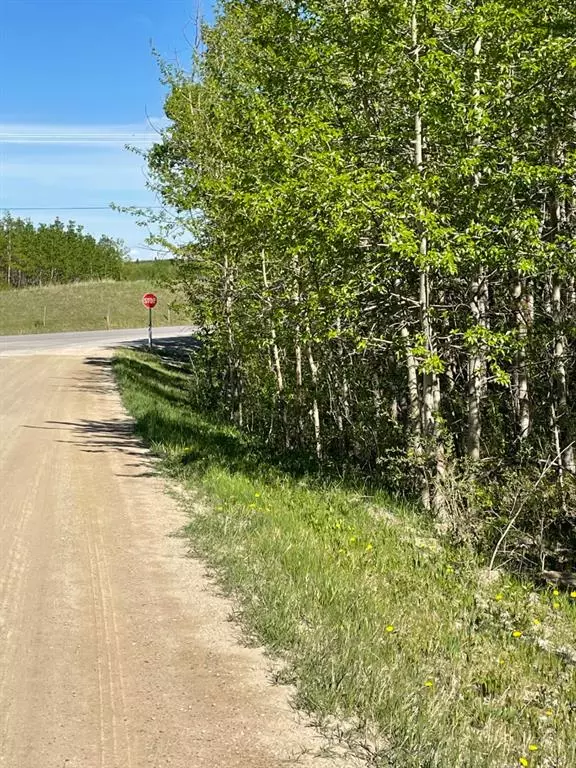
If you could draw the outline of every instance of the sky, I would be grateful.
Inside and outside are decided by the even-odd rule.
[[[152,48],[166,61],[188,67],[199,13],[210,22],[212,0],[0,0],[0,214],[7,210],[37,223],[73,219],[94,236],[106,235],[124,240],[133,258],[149,258],[155,254],[145,249],[146,230],[138,226],[130,215],[110,210],[109,204],[144,206],[159,205],[153,193],[147,189],[144,159],[124,148],[127,143],[143,149],[151,145],[164,123],[163,108],[165,93]]]

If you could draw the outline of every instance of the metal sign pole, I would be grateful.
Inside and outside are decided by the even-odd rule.
[[[146,293],[142,298],[142,302],[149,312],[148,333],[148,344],[149,350],[152,350],[153,345],[152,332],[152,309],[156,306],[157,302],[157,296],[152,293]]]

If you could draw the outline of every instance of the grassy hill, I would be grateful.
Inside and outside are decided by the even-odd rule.
[[[115,282],[107,281],[27,288],[0,292],[0,335],[68,331],[73,331],[146,327],[148,322],[148,313],[141,301],[143,294],[152,290],[158,297],[158,303],[153,316],[155,326],[165,326],[187,322],[186,318],[171,307],[175,297],[170,290],[157,284],[154,279]]]

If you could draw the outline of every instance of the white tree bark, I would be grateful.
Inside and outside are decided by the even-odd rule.
[[[268,320],[271,340],[270,347],[274,372],[276,380],[277,396],[280,408],[284,431],[284,441],[286,449],[290,447],[290,440],[287,419],[285,397],[285,386],[282,368],[279,348],[277,342],[277,338],[276,329],[271,315],[272,309],[270,300],[267,297],[266,302],[268,313]],[[264,288],[266,295],[269,289],[265,253],[262,251],[262,272]]]
[[[531,417],[529,395],[529,382],[527,358],[527,344],[528,340],[530,315],[533,304],[528,281],[519,273],[513,287],[513,295],[516,307],[515,313],[516,319],[516,327],[518,335],[518,349],[516,356],[514,370],[515,396],[518,424],[518,436],[521,443],[529,436],[531,427]]]
[[[469,351],[468,364],[468,458],[473,462],[479,461],[481,457],[481,435],[482,431],[481,404],[486,394],[487,384],[487,371],[486,358],[483,341],[475,342],[473,349]],[[475,325],[479,329],[486,328],[487,279],[482,265],[480,263],[471,282],[470,308]],[[474,78],[475,82],[473,95],[474,111],[477,126],[477,130],[473,142],[475,148],[480,147],[481,139],[479,128],[482,112],[480,105],[480,67],[477,63]],[[482,50],[482,37],[478,37],[474,46],[474,57],[478,59]],[[480,171],[475,171],[473,183],[476,195],[480,189],[481,177]]]

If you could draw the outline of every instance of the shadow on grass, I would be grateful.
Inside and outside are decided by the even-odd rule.
[[[276,451],[240,431],[228,423],[212,414],[198,412],[189,405],[189,383],[188,379],[190,348],[170,346],[145,357],[119,356],[114,359],[113,366],[127,405],[136,418],[136,430],[148,443],[159,447],[167,460],[171,470],[184,469],[201,472],[206,468],[216,465],[235,473],[242,473],[252,476],[278,478],[285,473],[297,478],[319,479],[318,464],[307,455]]]
[[[131,381],[151,395],[174,405],[186,405],[188,398],[187,364],[183,363],[179,365],[174,364],[170,370],[164,370],[135,358],[129,358],[130,365],[123,370],[123,374]],[[116,362],[112,364],[116,368]]]
[[[166,366],[181,369],[182,365],[189,360],[190,356],[198,349],[201,343],[199,339],[193,336],[181,336],[177,337],[170,337],[159,339],[153,341],[153,354]],[[140,341],[122,345],[126,348],[138,351],[148,351],[148,341]]]
[[[334,463],[324,462],[321,467],[311,456],[277,450],[242,432],[213,414],[200,412],[190,405],[189,367],[189,349],[184,360],[179,349],[168,351],[171,367],[164,367],[165,351],[152,356],[122,356],[114,359],[114,367],[130,411],[135,415],[137,433],[165,457],[169,469],[176,474],[180,472],[204,474],[206,470],[218,467],[235,474],[241,474],[277,485],[285,478],[304,481],[308,487],[325,490],[336,488],[369,497],[377,497],[376,504],[381,505],[386,499],[397,510],[402,509],[418,516],[421,529],[433,530],[433,518],[423,514],[414,502],[393,493],[386,486],[386,479],[376,472],[368,476],[361,467]],[[552,535],[548,559],[555,567],[572,568],[576,550],[573,543],[574,531],[564,529]],[[485,551],[491,551],[490,543]]]

